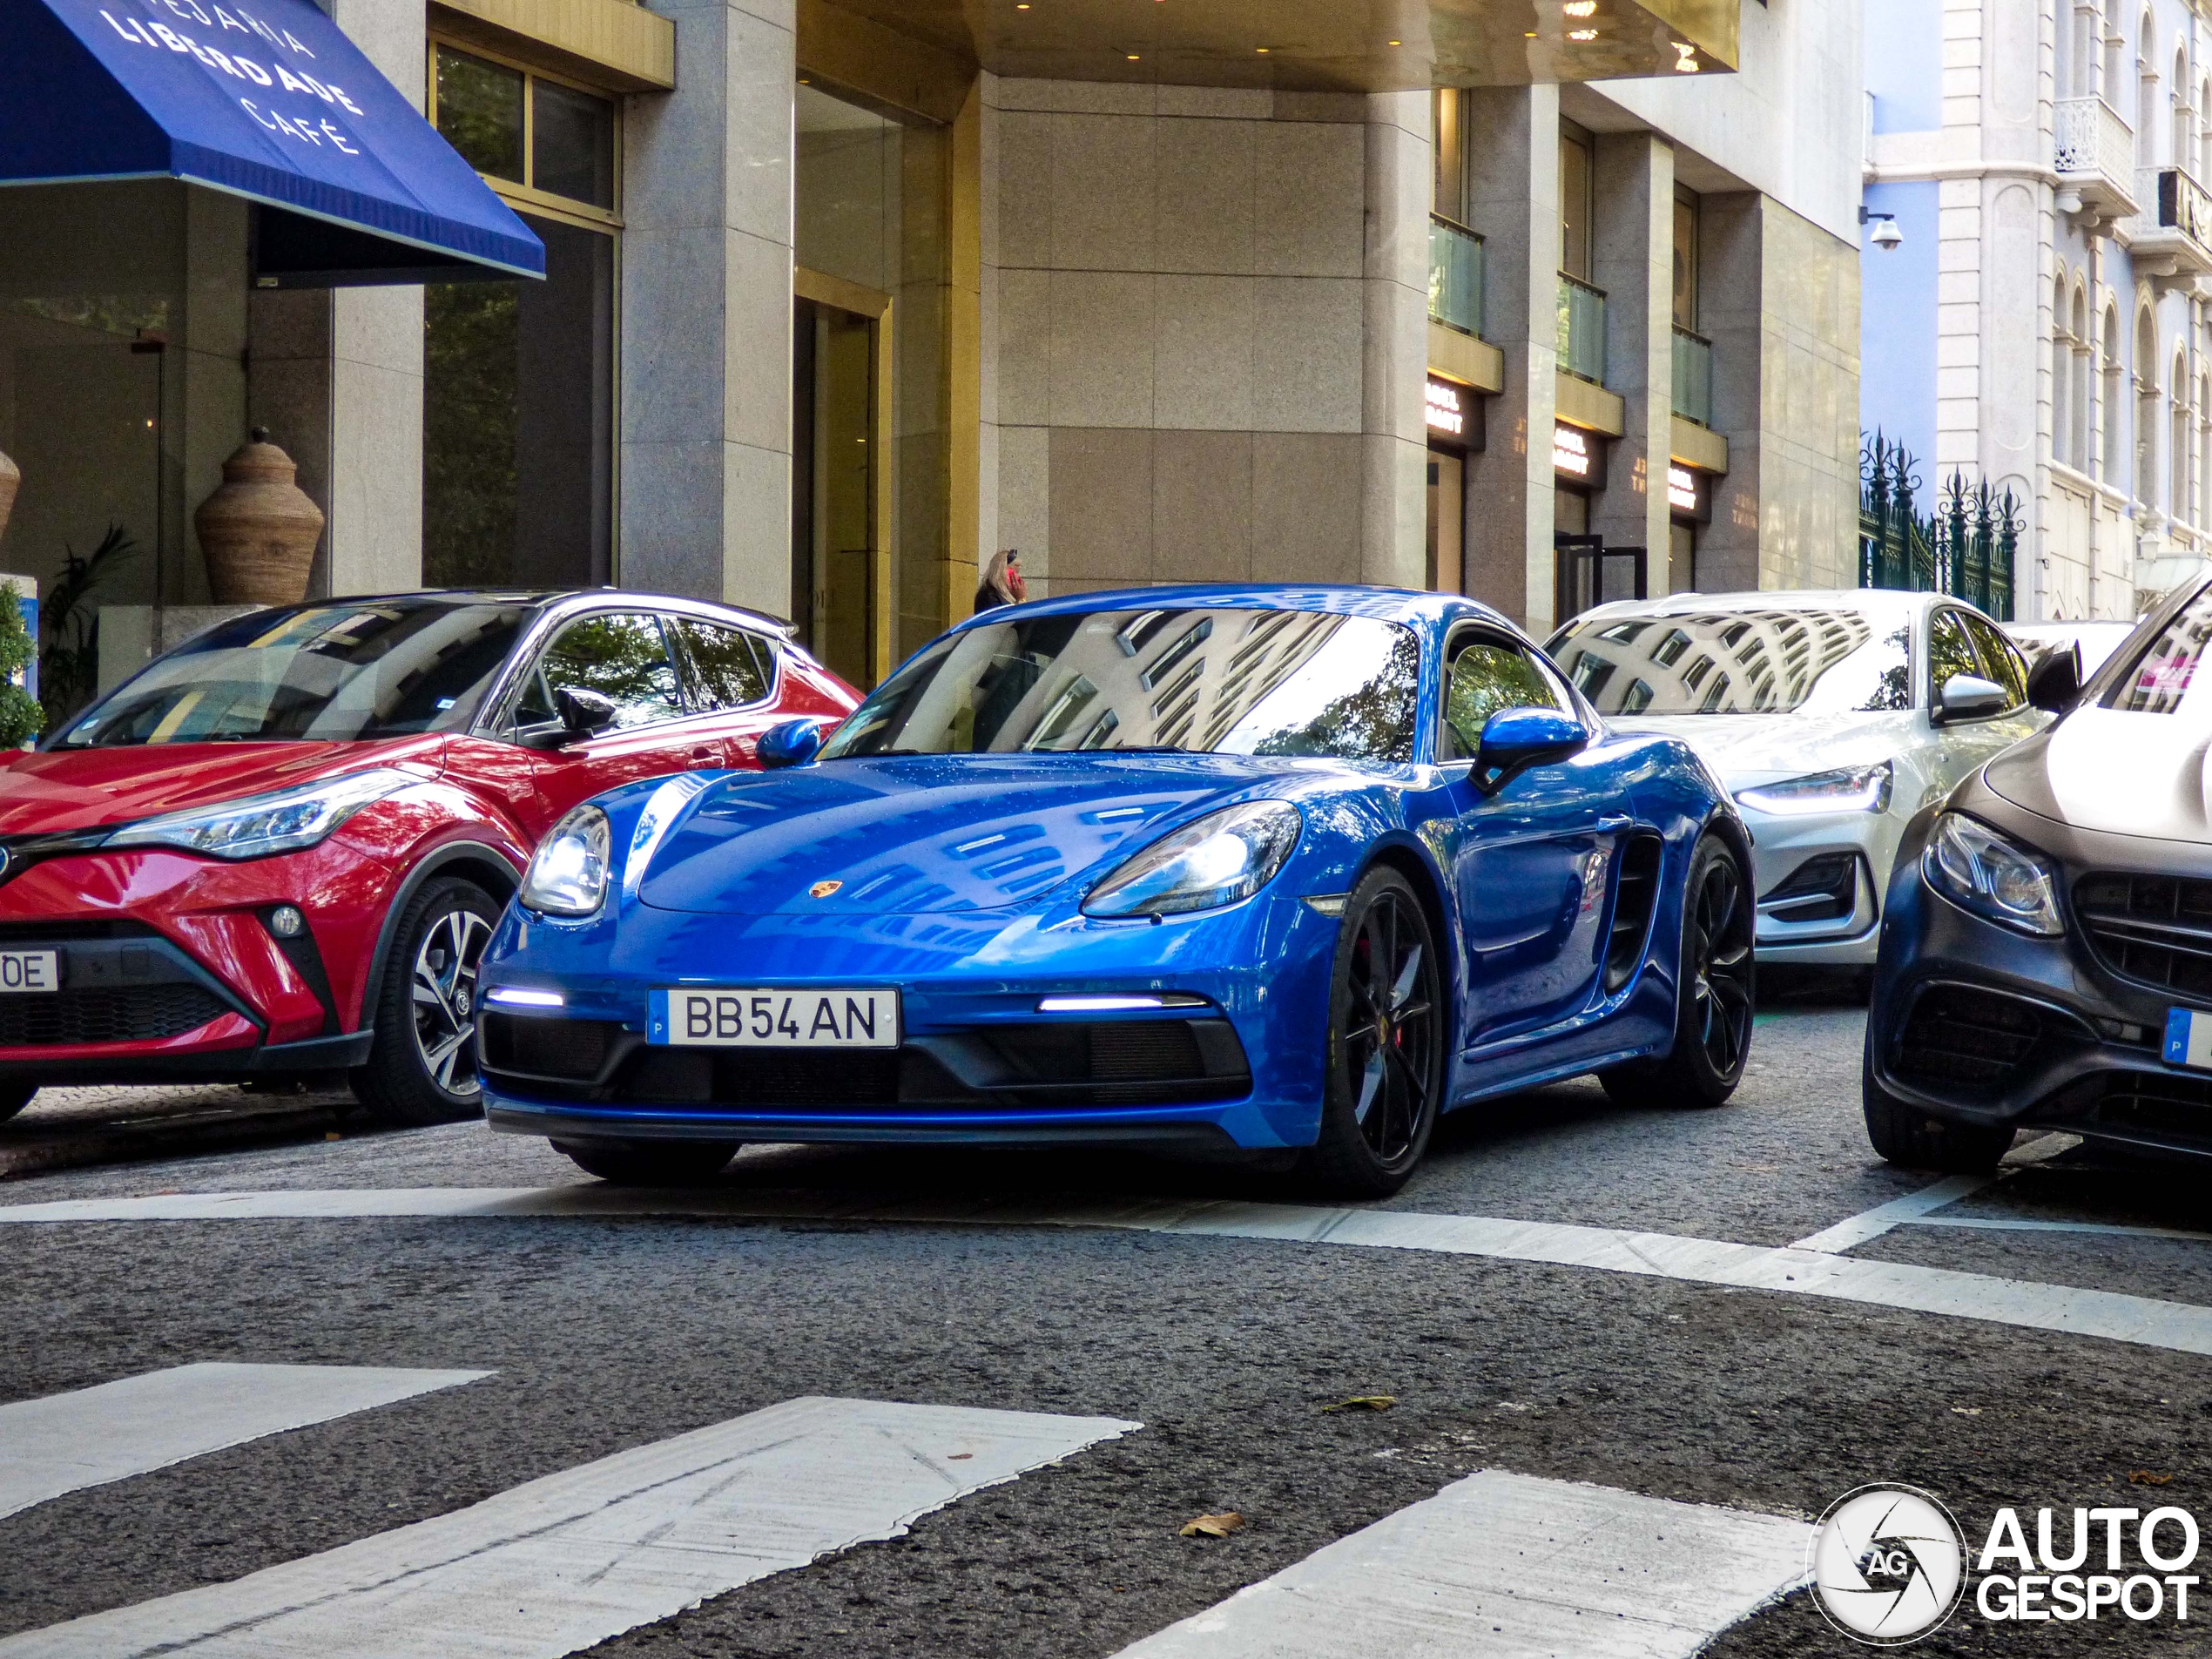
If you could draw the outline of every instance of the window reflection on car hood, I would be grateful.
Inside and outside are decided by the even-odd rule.
[[[1552,654],[1586,696],[1607,716],[1878,712],[1909,710],[1912,703],[1909,625],[1850,609],[1776,607],[1615,618],[1593,617],[1555,641]]]

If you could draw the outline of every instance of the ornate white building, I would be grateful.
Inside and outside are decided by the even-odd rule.
[[[2026,511],[2015,579],[2020,617],[2129,617],[2212,556],[2212,0],[1865,0],[1868,92],[1865,210],[1893,216],[1903,246],[1865,252],[1863,425],[1903,440],[1920,462],[1923,512],[1954,469],[2015,493]]]

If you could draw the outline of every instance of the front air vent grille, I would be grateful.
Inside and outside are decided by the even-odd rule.
[[[1849,919],[1857,908],[1860,855],[1853,851],[1820,854],[1800,864],[1789,876],[1760,900],[1761,909],[1775,921],[1790,924]]]
[[[1657,833],[1640,833],[1629,838],[1621,853],[1614,918],[1608,942],[1604,974],[1604,988],[1608,995],[1621,990],[1633,977],[1642,957],[1658,894],[1664,840]]]
[[[0,998],[0,1049],[101,1044],[165,1040],[195,1030],[231,1010],[220,998],[200,986],[185,982],[108,988],[84,988],[53,995],[11,995]]]
[[[1899,1076],[1935,1085],[1983,1089],[2000,1089],[2027,1058],[2045,1034],[2046,1016],[2034,1004],[1970,986],[1935,985],[1924,991],[1914,1004],[1901,1042],[1898,1066]]]
[[[2083,878],[2074,889],[2074,907],[2097,957],[2114,973],[2148,985],[2195,997],[2212,998],[2212,880],[2102,873]]]
[[[482,1020],[483,1063],[489,1071],[588,1082],[597,1079],[622,1029],[617,1022],[489,1013]]]

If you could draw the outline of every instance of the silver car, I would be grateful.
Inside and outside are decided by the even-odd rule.
[[[1759,902],[1756,943],[1762,961],[1860,965],[1875,962],[1882,901],[1904,826],[1986,761],[2040,728],[2050,718],[2028,704],[2027,662],[1995,623],[1968,604],[1940,595],[1852,590],[1700,595],[1611,604],[1582,614],[1553,637],[1547,649],[1613,725],[1676,735],[1692,745],[1727,786],[1753,833]]]

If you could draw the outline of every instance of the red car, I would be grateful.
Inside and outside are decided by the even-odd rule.
[[[478,1109],[473,990],[479,956],[539,837],[579,801],[624,781],[689,770],[752,766],[759,734],[793,717],[843,718],[859,698],[761,616],[687,600],[602,590],[592,593],[432,592],[322,602],[233,619],[156,660],[31,752],[0,754],[0,1120],[16,1114],[42,1084],[253,1080],[344,1071],[375,1116],[394,1123],[439,1122]]]

